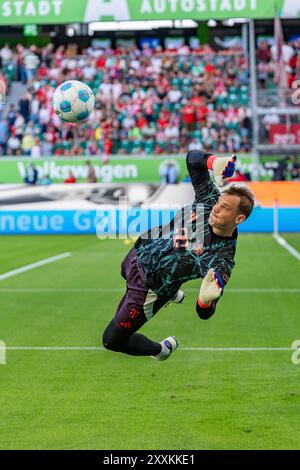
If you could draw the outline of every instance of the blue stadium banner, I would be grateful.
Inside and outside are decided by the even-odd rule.
[[[174,210],[159,209],[153,210],[145,209],[130,208],[126,214],[116,210],[99,209],[98,211],[90,210],[73,211],[69,210],[61,211],[15,211],[4,210],[0,212],[0,235],[67,234],[93,234],[101,238],[125,238],[129,236],[136,236],[148,229],[162,223],[168,223],[174,216]],[[252,216],[240,227],[239,232],[273,232],[273,223],[274,211],[270,208],[255,208]],[[279,209],[279,230],[283,232],[300,232],[300,208],[292,208],[288,209]]]

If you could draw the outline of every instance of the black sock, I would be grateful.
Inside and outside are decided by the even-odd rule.
[[[108,349],[113,351],[122,352],[129,355],[138,356],[147,356],[156,355],[161,352],[161,344],[156,342],[152,341],[143,335],[139,333],[128,334],[128,332],[122,330],[116,326],[114,320],[112,320],[106,329],[103,335],[103,343],[104,347]]]

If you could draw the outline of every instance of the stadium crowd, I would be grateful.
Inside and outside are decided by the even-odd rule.
[[[251,122],[249,117],[248,62],[240,49],[217,53],[207,46],[197,51],[191,51],[187,46],[175,51],[145,48],[141,50],[134,47],[103,50],[91,47],[79,54],[62,45],[56,48],[51,44],[41,49],[32,46],[27,50],[20,45],[13,49],[6,45],[0,51],[2,74],[11,81],[12,73],[27,86],[27,91],[16,106],[12,105],[5,112],[2,106],[0,124],[0,151],[2,155],[54,156],[86,155],[183,153],[187,150],[198,149],[220,152],[248,152],[251,147]],[[93,116],[80,126],[65,124],[53,113],[51,103],[54,90],[57,85],[68,79],[80,79],[92,88],[96,97],[96,108]]]
[[[277,69],[277,49],[276,45],[272,45],[266,40],[262,40],[259,44],[256,54],[257,60],[258,77],[261,88],[265,89],[269,87],[275,86],[274,83],[275,74]],[[292,84],[295,80],[300,79],[300,38],[294,38],[296,39],[284,43],[282,48],[283,60],[287,77],[287,87],[291,88]]]
[[[260,128],[260,140],[266,143],[270,143],[270,136],[271,126],[279,124],[287,124],[286,116],[278,113],[276,108],[291,105],[291,99],[293,91],[293,82],[300,79],[300,38],[295,37],[292,41],[284,42],[282,49],[282,56],[284,64],[284,69],[279,69],[277,65],[277,48],[276,44],[271,45],[268,40],[262,40],[259,44],[256,52],[257,64],[257,73],[259,88],[258,101],[260,106],[269,108],[270,112],[263,117]],[[299,118],[297,114],[290,117],[290,124],[299,124]],[[284,88],[279,91],[278,83]],[[294,107],[296,102],[292,102]]]

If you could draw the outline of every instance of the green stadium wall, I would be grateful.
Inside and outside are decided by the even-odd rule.
[[[0,184],[22,183],[25,175],[26,166],[30,163],[34,164],[38,170],[40,178],[48,174],[54,183],[62,183],[69,175],[71,170],[78,182],[86,182],[88,172],[85,161],[90,160],[94,166],[98,182],[110,183],[111,182],[121,183],[128,182],[135,182],[160,183],[160,166],[171,160],[177,165],[179,173],[179,180],[182,181],[188,176],[185,163],[185,156],[162,155],[164,156],[145,156],[141,157],[123,156],[110,156],[108,163],[103,163],[101,157],[47,157],[36,159],[25,157],[4,157],[0,158]],[[273,173],[271,169],[266,169],[265,166],[270,166],[282,157],[278,156],[262,156],[260,161],[264,164],[260,166],[261,180],[267,181],[271,179]],[[254,170],[254,166],[251,155],[239,156],[237,166],[243,173],[247,172],[252,174]]]

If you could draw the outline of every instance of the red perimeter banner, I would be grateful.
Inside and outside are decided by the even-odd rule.
[[[300,124],[292,124],[288,126],[284,124],[275,124],[270,126],[269,139],[270,143],[275,145],[288,144],[300,144]]]

